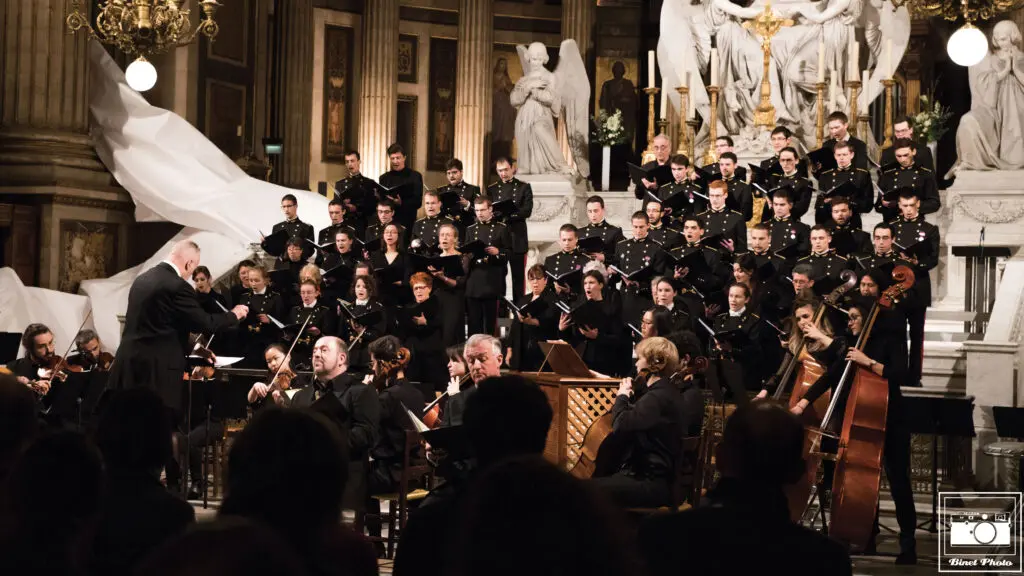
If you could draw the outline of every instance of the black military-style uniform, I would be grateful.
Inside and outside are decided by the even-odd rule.
[[[653,275],[663,274],[667,264],[667,256],[661,247],[648,236],[642,239],[634,238],[620,241],[616,249],[616,266],[624,272],[632,273],[650,265]],[[638,326],[644,311],[653,305],[650,281],[641,281],[633,286],[623,285],[621,289],[622,299],[622,316],[624,322],[633,324]]]
[[[297,370],[311,370],[311,358],[313,345],[319,337],[336,334],[337,328],[337,317],[335,311],[328,307],[318,302],[309,307],[300,304],[291,308],[287,318],[286,325],[302,325],[309,318],[307,327],[298,338],[292,356]],[[310,332],[310,328],[315,328],[319,331],[315,334]]]
[[[635,186],[634,191],[635,199],[642,200],[648,191],[656,192],[657,188],[650,190],[645,187],[640,183],[634,182]],[[659,164],[656,159],[642,165],[641,168],[646,171],[649,171],[660,166],[670,166],[670,161],[666,160],[665,164]],[[656,182],[656,185],[660,187],[662,185],[666,182]]]
[[[927,168],[915,163],[908,167],[901,166],[883,173],[879,178],[878,186],[884,193],[901,188],[910,188],[914,189],[920,202],[919,213],[923,215],[937,212],[941,207],[941,202],[939,197],[934,173]],[[875,208],[882,216],[883,222],[890,222],[896,219],[900,214],[898,200],[887,207],[883,206],[879,197],[875,204]]]
[[[732,178],[723,178],[728,187],[728,194],[726,197],[726,207],[731,210],[737,211],[742,215],[744,222],[748,221],[752,218],[753,210],[753,198],[750,186],[739,177],[734,175]]]
[[[747,233],[746,224],[742,214],[727,207],[717,211],[710,209],[697,215],[705,221],[704,236],[709,237],[721,234],[724,239],[728,239],[734,241],[734,252],[744,252],[747,248]],[[718,249],[719,245],[714,247]]]
[[[289,282],[287,285],[277,285],[275,282],[271,287],[282,297],[282,311],[289,310],[291,306],[299,304],[298,288],[300,271],[308,263],[304,260],[297,261],[292,261],[286,257],[276,262],[275,271],[284,270],[288,270]]]
[[[916,152],[913,157],[914,164],[921,166],[928,169],[934,173],[935,169],[934,159],[929,148],[925,145],[913,141],[913,148]],[[880,162],[881,166],[897,162],[895,155],[895,146],[890,146],[882,151]]]
[[[681,182],[673,182],[662,185],[657,191],[657,197],[662,200],[678,193],[687,194],[688,202],[684,203],[681,209],[674,210],[665,218],[669,220],[668,224],[681,226],[686,216],[698,214],[708,209],[708,201],[694,192],[706,195],[702,188],[688,178]]]
[[[274,225],[272,229],[272,233],[276,233],[280,230],[285,230],[289,238],[296,237],[306,239],[312,242],[314,239],[314,229],[312,225],[303,222],[297,217],[293,220],[280,222]],[[313,253],[313,247],[307,244],[303,246],[302,259],[306,261]]]
[[[560,299],[567,300],[571,300],[582,294],[582,273],[583,267],[591,260],[577,249],[576,249],[570,252],[560,251],[547,257],[544,263],[545,270],[556,276],[560,276],[571,272],[577,270],[581,271],[581,275],[580,280],[572,284],[565,286],[570,289],[570,293],[561,295]],[[551,283],[555,280],[548,276],[548,282]]]
[[[796,169],[796,174],[805,178],[808,178],[809,174],[808,163],[806,158],[802,158],[797,162]],[[776,164],[779,162],[779,155],[774,155],[773,157],[762,160],[759,164],[762,169],[767,170],[771,169]],[[772,176],[777,176],[777,174],[772,174]]]
[[[615,256],[618,244],[624,239],[621,227],[615,226],[608,223],[607,220],[604,220],[597,224],[589,224],[583,227],[578,230],[578,235],[580,239],[588,238],[598,236],[601,238],[605,248],[603,252],[605,259],[604,264],[607,266],[615,263]]]
[[[837,254],[834,249],[830,249],[823,253],[812,253],[797,260],[797,263],[809,263],[812,267],[812,279],[816,280],[827,277],[833,279],[839,279],[841,272],[850,268],[850,264],[846,258]]]
[[[340,266],[344,266],[350,269],[354,269],[356,263],[362,259],[363,256],[352,250],[344,254],[336,252],[329,253],[320,265],[324,270],[328,271]],[[336,282],[333,278],[325,278],[322,288],[322,297],[324,301],[332,302],[337,298],[343,298],[348,299],[351,287],[352,281],[348,281],[340,280]]]
[[[790,217],[784,218],[775,217],[767,223],[770,228],[770,250],[776,253],[792,244],[796,244],[796,256],[808,253],[810,249],[810,242],[809,237],[810,227]]]
[[[736,165],[734,172],[734,178],[740,181],[747,182],[747,170],[745,166]],[[702,167],[701,169],[713,174],[721,174],[720,165],[716,162]]]
[[[699,249],[703,252],[704,260],[711,272],[710,274],[697,274],[691,271],[682,279],[691,285],[702,294],[706,304],[722,303],[720,296],[723,288],[731,278],[732,270],[731,265],[726,261],[725,252],[714,247],[702,245],[700,242],[694,243],[687,242],[671,251],[669,254],[671,258],[678,260],[686,250]]]
[[[739,346],[733,346],[731,350],[719,352],[715,368],[709,376],[716,379],[721,391],[730,391],[735,402],[741,404],[747,401],[746,391],[759,390],[765,372],[772,373],[775,367],[762,365],[762,323],[759,315],[752,313],[748,307],[739,316],[733,316],[728,311],[715,317],[713,327],[716,333],[734,330],[744,332],[749,343]]]
[[[438,244],[438,231],[443,224],[455,224],[452,220],[446,217],[438,215],[439,216],[427,216],[416,221],[412,229],[412,239],[419,238],[424,245],[435,248]]]
[[[448,192],[456,192],[462,198],[471,204],[465,208],[458,202],[445,203],[442,199],[441,215],[448,218],[454,222],[462,238],[467,227],[475,222],[475,214],[473,202],[481,193],[480,187],[462,181],[458,184],[441,186],[438,190],[439,197],[443,199]]]
[[[768,250],[760,253],[752,251],[735,254],[733,261],[738,262],[747,255],[751,255],[754,259],[757,269],[754,277],[758,285],[755,292],[756,303],[752,300],[748,305],[764,319],[772,322],[778,325],[778,321],[789,314],[789,308],[792,302],[794,294],[791,282],[787,279],[791,277],[791,272],[795,263]],[[763,275],[762,269],[770,262],[773,272],[769,275]]]
[[[381,237],[381,246],[383,249],[383,231],[386,226],[380,223],[376,223],[367,227],[364,237],[364,241],[370,241]],[[399,234],[398,245],[403,247],[407,246],[407,229],[401,224],[393,220],[389,224],[395,224]]]
[[[910,334],[910,344],[908,364],[907,385],[920,386],[922,372],[924,332],[926,309],[932,302],[932,293],[930,275],[930,270],[937,266],[939,257],[939,227],[925,221],[921,215],[909,220],[901,216],[892,222],[894,237],[894,249],[899,250],[895,245],[908,246],[921,241],[929,246],[923,255],[918,256],[918,262],[913,265],[915,276],[915,284],[911,295],[904,303]]]
[[[470,260],[466,290],[469,335],[480,333],[495,334],[498,302],[505,295],[506,289],[505,280],[509,257],[512,252],[512,239],[508,227],[503,223],[492,220],[488,222],[477,222],[467,229],[465,243],[478,240],[499,250],[498,255],[488,255]]]
[[[852,164],[855,167],[861,168],[867,170],[869,162],[867,146],[865,142],[853,136],[848,134],[845,141],[852,146],[854,153]],[[827,149],[832,152],[837,142],[834,138],[829,138],[823,142],[822,149]]]
[[[815,205],[815,223],[820,224],[827,224],[832,221],[831,203],[825,203],[823,194],[848,181],[852,183],[858,190],[856,197],[849,198],[852,214],[850,223],[860,229],[862,225],[860,214],[870,212],[872,207],[873,186],[869,172],[865,169],[851,165],[847,167],[824,171],[819,177],[819,193]]]
[[[315,263],[322,267],[326,259],[326,255],[334,251],[335,238],[337,233],[342,230],[347,230],[355,241],[358,237],[354,227],[345,222],[342,222],[337,224],[333,224],[321,230],[318,234],[317,241],[318,245],[323,246],[330,243],[331,248],[318,250],[316,254]]]
[[[848,257],[854,254],[872,253],[873,249],[871,235],[867,232],[855,227],[849,223],[840,225],[833,220],[829,228],[832,239],[832,246],[834,246],[837,254]],[[847,250],[842,247],[847,244],[852,246],[852,250]],[[849,241],[842,239],[844,235],[849,235]]]
[[[494,203],[505,201],[511,199],[515,208],[512,214],[497,214],[493,216],[499,221],[507,224],[512,243],[509,258],[509,265],[512,278],[513,297],[525,293],[525,270],[526,254],[529,248],[527,225],[526,220],[532,215],[533,207],[533,192],[530,184],[513,178],[507,182],[499,181],[488,186],[487,193]]]
[[[787,175],[781,173],[773,175],[772,188],[783,186],[790,186],[793,190],[794,194],[792,198],[793,205],[791,209],[791,216],[799,220],[808,212],[814,190],[813,185],[810,180],[800,174],[798,169],[793,174]],[[762,212],[761,222],[768,222],[774,215],[771,201],[769,197]]]
[[[670,250],[682,243],[684,239],[681,233],[674,229],[666,225],[663,218],[656,226],[652,224],[649,229],[648,237],[659,244],[665,251]]]
[[[399,171],[389,171],[379,177],[379,183],[387,188],[391,188],[408,183],[412,187],[401,198],[401,205],[395,207],[395,220],[406,228],[410,228],[415,220],[417,212],[422,204],[423,184],[422,174],[407,167]]]
[[[368,223],[375,218],[375,209],[378,199],[375,193],[376,188],[370,179],[361,174],[356,174],[335,182],[335,196],[350,196],[356,211],[345,213],[350,224],[359,234],[363,234]]]
[[[257,294],[250,290],[242,294],[239,304],[249,307],[248,315],[240,322],[240,336],[244,346],[245,366],[264,366],[264,352],[266,347],[277,340],[280,330],[272,323],[262,323],[259,318],[259,314],[265,314],[280,320],[286,307],[282,296],[276,291],[266,288],[262,294]]]

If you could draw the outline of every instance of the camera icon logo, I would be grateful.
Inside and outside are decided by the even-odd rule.
[[[949,530],[949,541],[951,546],[1010,546],[1011,538],[1010,514],[1005,513],[995,513],[963,512],[952,515]]]

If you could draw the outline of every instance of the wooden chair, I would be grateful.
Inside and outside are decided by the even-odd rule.
[[[372,495],[372,498],[378,502],[376,513],[381,517],[381,525],[386,523],[388,531],[386,538],[371,538],[371,540],[386,542],[386,558],[393,558],[394,552],[399,536],[407,521],[410,502],[414,502],[424,499],[428,493],[427,489],[413,487],[418,482],[425,486],[429,486],[429,478],[432,469],[423,457],[420,461],[413,462],[413,455],[421,444],[420,434],[414,431],[406,431],[402,465],[397,493]],[[388,501],[388,513],[381,514],[378,507],[381,501]],[[366,514],[373,515],[373,511]]]

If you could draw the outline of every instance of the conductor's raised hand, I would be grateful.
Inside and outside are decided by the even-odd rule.
[[[237,305],[230,311],[235,315],[238,320],[244,319],[247,315],[249,310],[248,306],[242,305]]]

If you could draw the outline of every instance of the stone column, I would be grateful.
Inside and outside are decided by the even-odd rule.
[[[358,136],[359,148],[362,159],[362,172],[373,180],[388,170],[386,149],[394,140],[396,132],[397,98],[397,52],[399,29],[399,0],[374,0],[365,3],[363,17],[363,41]]]
[[[276,55],[279,73],[275,88],[277,92],[275,121],[278,135],[283,139],[283,152],[277,161],[275,169],[278,173],[277,181],[284,186],[305,190],[310,190],[309,168],[312,113],[313,29],[313,0],[291,0],[276,11],[275,18],[280,19],[277,26],[280,36]]]
[[[589,74],[592,70],[592,60],[594,55],[593,38],[595,0],[563,0],[561,31],[562,39],[574,39],[578,45]]]
[[[491,0],[460,0],[458,36],[458,47],[456,81],[455,156],[463,162],[465,181],[485,187],[488,172],[485,141],[491,130],[492,81],[490,60],[493,41],[493,9]]]

